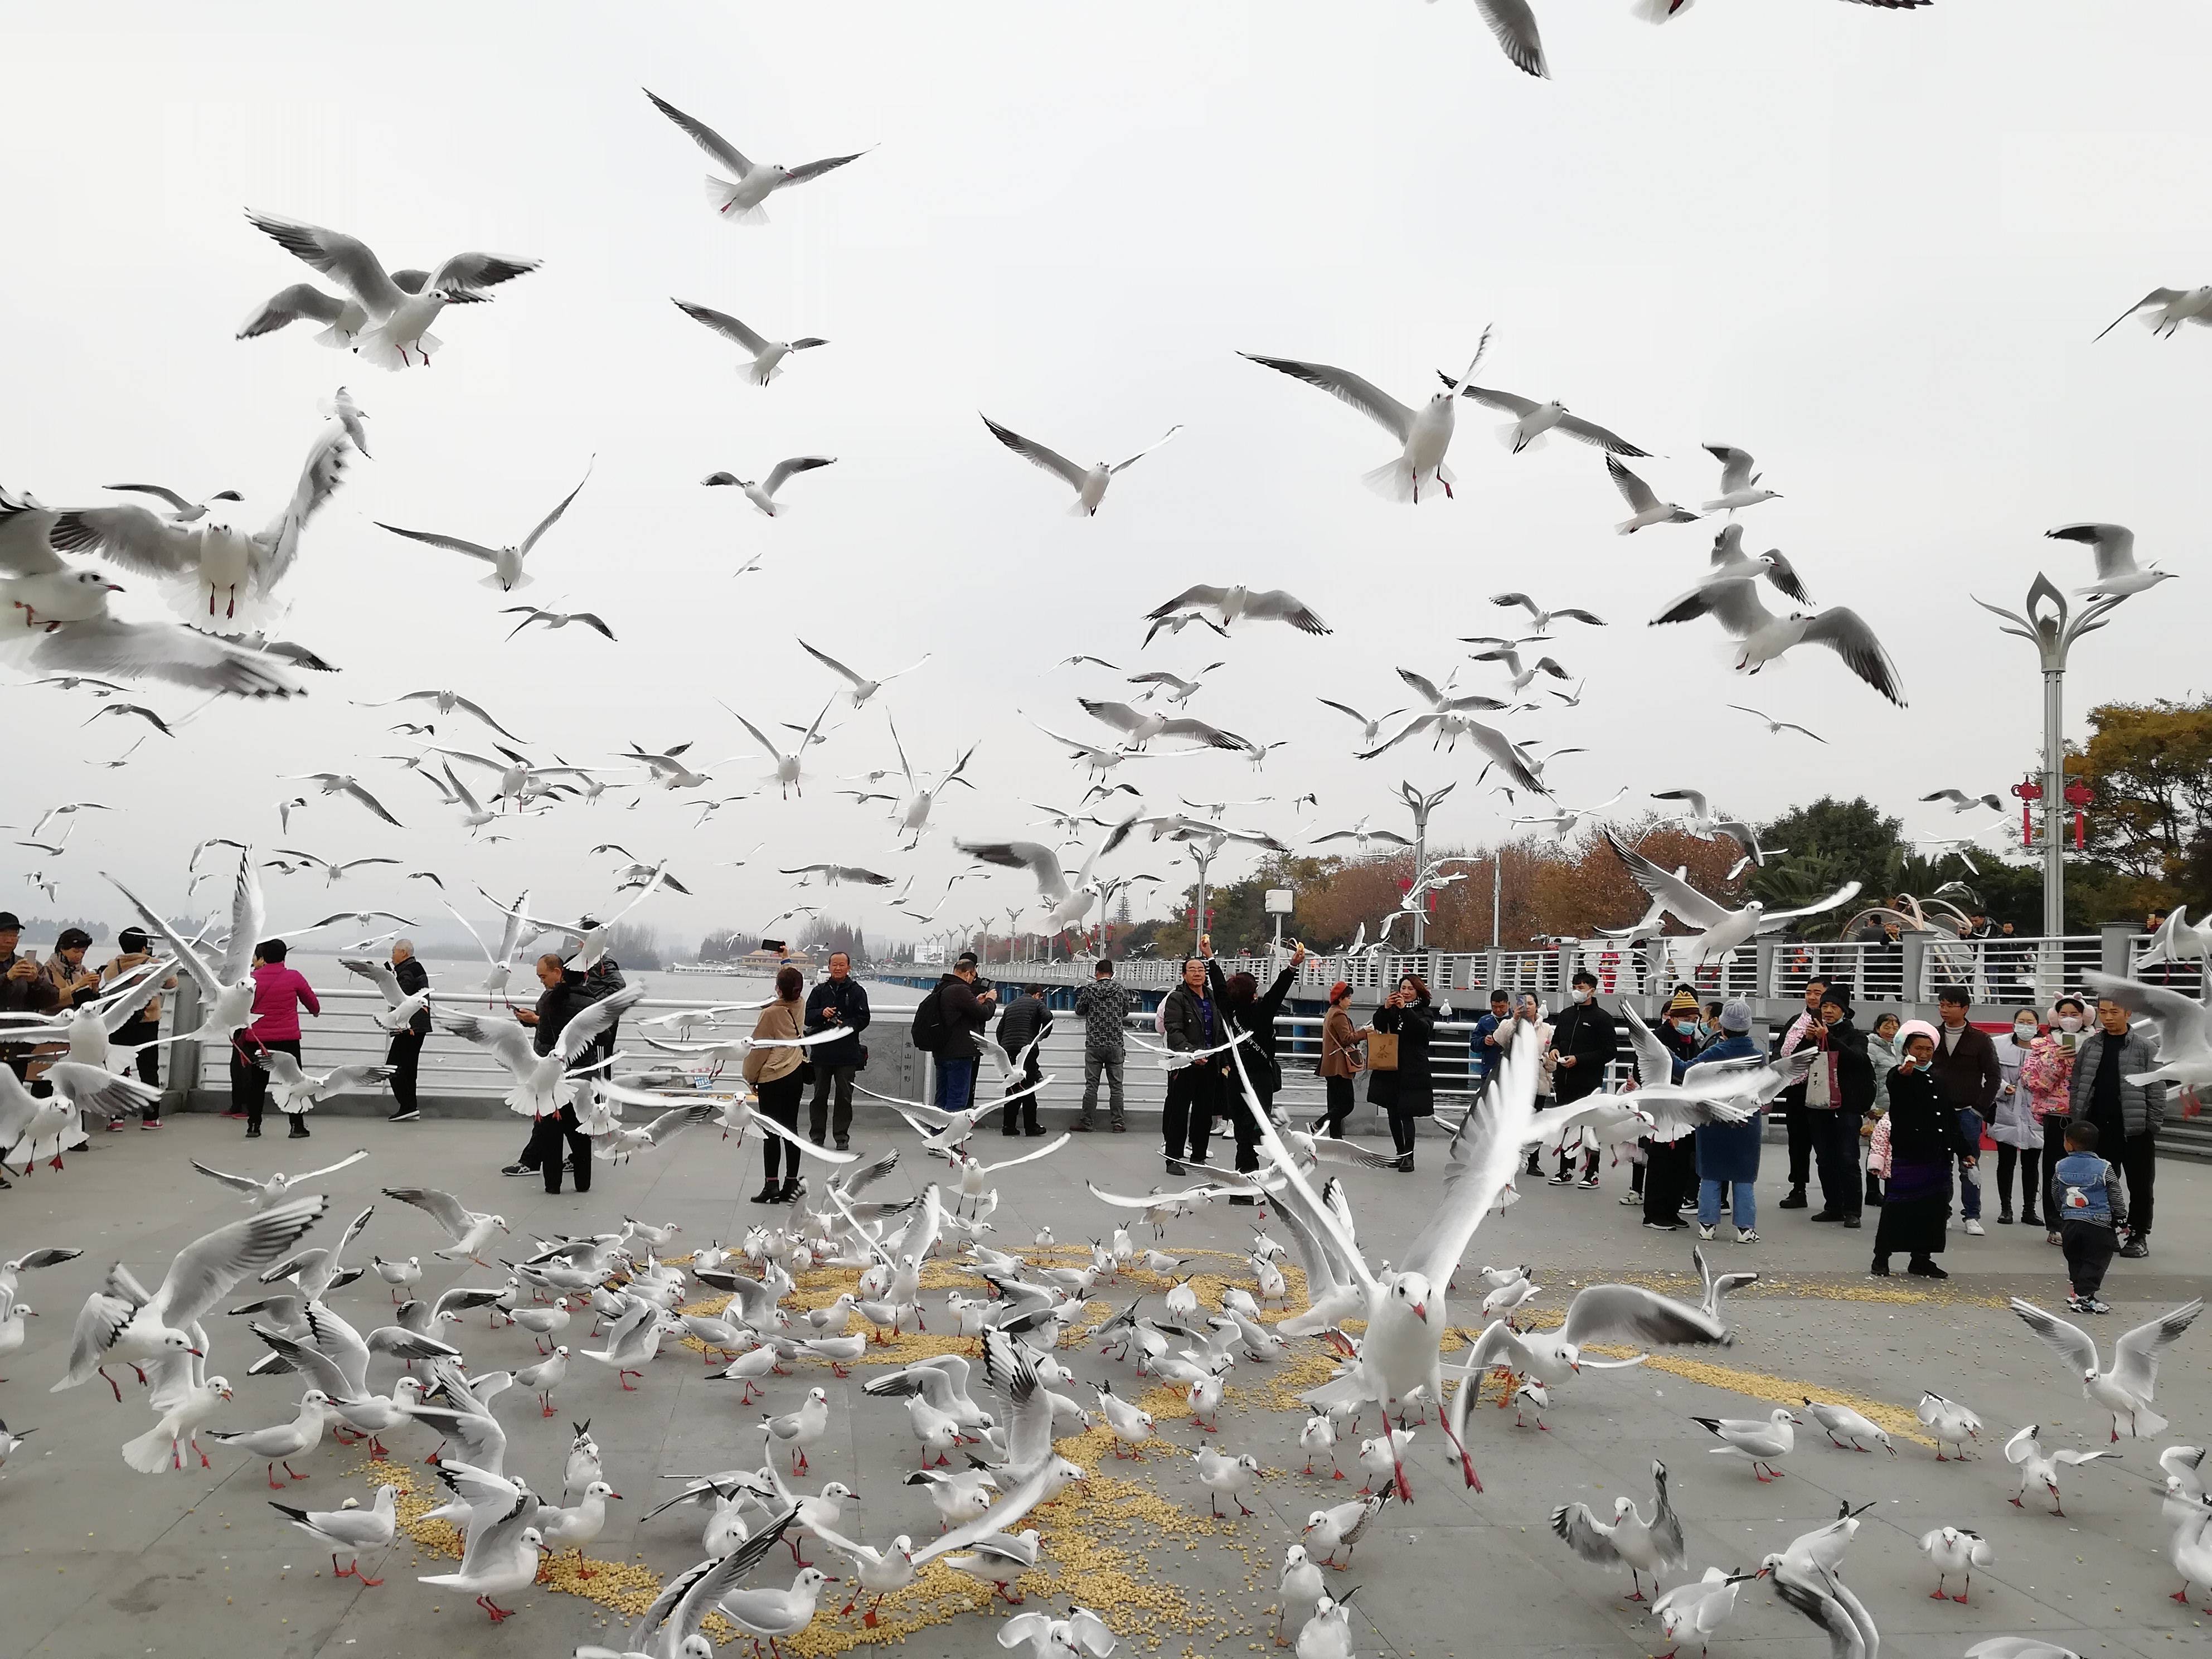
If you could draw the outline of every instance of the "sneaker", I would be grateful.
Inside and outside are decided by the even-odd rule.
[[[1188,1173],[1182,1161],[1173,1158],[1168,1158],[1165,1161],[1166,1172],[1171,1175],[1181,1176]]]
[[[294,1127],[288,1131],[287,1139],[293,1139],[310,1138],[312,1133],[302,1127]]]
[[[1907,1272],[1912,1275],[1939,1279],[1948,1279],[1949,1273],[1931,1260],[1914,1260],[1909,1263]]]
[[[1577,1184],[1583,1189],[1595,1191],[1599,1188],[1599,1179],[1595,1170],[1587,1173]]]
[[[1998,1224],[2014,1224],[2014,1218],[2009,1208],[2004,1208],[2000,1211],[1997,1219]]]
[[[394,1123],[416,1121],[420,1120],[421,1115],[418,1109],[403,1109],[388,1115],[387,1121]]]
[[[106,1126],[106,1132],[112,1133],[121,1131],[126,1127],[121,1116],[110,1119]]]
[[[163,1127],[162,1120],[156,1118],[143,1120],[139,1127],[142,1131],[159,1130]]]
[[[2117,1253],[2120,1256],[2133,1259],[2145,1259],[2149,1254],[2146,1240],[2131,1237],[2126,1243],[2119,1248]]]
[[[1632,1192],[1622,1195],[1616,1202],[1622,1206],[1640,1205],[1643,1201],[1641,1194]]]
[[[2112,1312],[2110,1305],[2100,1299],[2093,1297],[2081,1301],[2076,1310],[2096,1315],[2106,1315]]]
[[[1096,1127],[1092,1121],[1087,1119],[1079,1118],[1069,1126],[1071,1133],[1092,1133]]]
[[[1647,1221],[1642,1224],[1648,1230],[1663,1232],[1671,1232],[1680,1230],[1679,1223]]]
[[[1109,1126],[1111,1133],[1126,1133],[1127,1129],[1127,1125],[1125,1121],[1120,1118],[1115,1118]]]
[[[2086,1312],[2087,1309],[2082,1299],[2077,1295],[2069,1291],[2065,1300],[2065,1304],[2069,1310],[2077,1312]]]
[[[1809,1206],[1805,1188],[1802,1187],[1793,1187],[1784,1199],[1779,1201],[1778,1207],[1785,1210],[1804,1209]]]
[[[836,1141],[836,1150],[842,1152],[849,1151],[849,1139],[846,1137],[838,1137]]]
[[[1714,1239],[1715,1234],[1715,1227],[1700,1223],[1696,1226],[1699,1239],[1709,1242]]]
[[[1842,1212],[1827,1209],[1824,1209],[1808,1218],[1813,1222],[1818,1224],[1831,1224],[1841,1221],[1844,1218]]]
[[[1848,1214],[1843,1219],[1841,1224],[1845,1230],[1861,1230],[1863,1225],[1862,1218],[1857,1214]]]
[[[1986,1231],[1980,1220],[1977,1218],[1966,1218],[1963,1224],[1963,1231],[1966,1236],[1978,1237],[1986,1236]]]
[[[502,1168],[500,1172],[504,1176],[514,1177],[532,1176],[539,1173],[528,1166],[520,1164],[513,1164]]]
[[[1735,1240],[1739,1244],[1759,1243],[1759,1236],[1754,1230],[1745,1228],[1736,1229]]]
[[[1549,1177],[1547,1184],[1557,1187],[1571,1185],[1576,1178],[1570,1173],[1560,1173]]]

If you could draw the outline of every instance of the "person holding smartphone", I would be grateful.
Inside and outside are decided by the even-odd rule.
[[[55,999],[52,986],[42,972],[37,951],[20,950],[21,921],[14,913],[0,909],[0,1014],[46,1015],[54,1011]],[[21,1080],[27,1068],[31,1052],[27,1044],[0,1042],[0,1063],[6,1063]]]
[[[2046,1243],[2055,1246],[2063,1243],[2055,1184],[2055,1169],[2065,1156],[2064,1134],[2071,1108],[2071,1081],[2087,1009],[2081,999],[2069,995],[2058,998],[2051,1010],[2051,1020],[2041,1036],[2030,1043],[2020,1066],[2019,1082],[2027,1097],[2029,1111],[2041,1133],[2043,1221],[2046,1228]]]
[[[176,988],[179,978],[173,973],[155,985],[149,982],[142,988],[149,993],[127,1021],[113,1033],[112,1041],[118,1048],[136,1048],[135,1067],[140,1080],[153,1087],[160,1086],[158,1036],[163,992]],[[117,934],[118,954],[101,969],[100,981],[104,988],[134,972],[150,959],[148,938],[142,927],[129,927]],[[161,1127],[158,1097],[143,1109],[140,1128],[151,1131]],[[122,1117],[112,1118],[107,1127],[112,1131],[125,1127]]]

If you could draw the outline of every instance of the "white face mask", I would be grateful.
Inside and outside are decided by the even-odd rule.
[[[2022,1022],[2015,1024],[2014,1035],[2016,1042],[2023,1044],[2033,1041],[2038,1033],[2038,1027],[2033,1024]]]
[[[2062,1030],[2068,1033],[2078,1032],[2081,1029],[2082,1021],[2078,1016],[2062,1016],[2058,1023]]]
[[[1577,988],[1572,993],[1575,1002],[1586,1003],[1591,1000],[1592,992],[1585,988]]]

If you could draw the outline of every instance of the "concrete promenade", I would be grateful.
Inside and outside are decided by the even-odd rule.
[[[1355,1651],[1438,1659],[1502,1652],[1635,1657],[1668,1650],[1655,1622],[1547,1531],[1548,1512],[1576,1499],[1607,1516],[1618,1492],[1650,1508],[1651,1458],[1665,1460],[1690,1541],[1688,1571],[1750,1565],[1851,1504],[1872,1503],[1844,1570],[1881,1628],[1885,1654],[1952,1659],[1984,1636],[2038,1635],[2091,1656],[2167,1656],[2212,1644],[2212,1616],[2174,1602],[2158,1502],[2160,1447],[2212,1437],[2212,1320],[2186,1336],[2159,1378],[2170,1434],[2065,1474],[2063,1519],[2036,1492],[2017,1510],[2001,1444],[2017,1426],[2041,1424],[2045,1447],[2106,1445],[2108,1419],[2002,1303],[2020,1293],[2063,1312],[2059,1256],[2038,1231],[1993,1224],[1985,1240],[1953,1236],[1947,1285],[1864,1276],[1872,1230],[1849,1235],[1773,1209],[1778,1150],[1768,1153],[1759,1244],[1706,1246],[1719,1266],[1758,1267],[1768,1281],[1728,1304],[1741,1336],[1729,1349],[1666,1352],[1649,1366],[1586,1374],[1553,1393],[1544,1432],[1514,1429],[1512,1411],[1478,1410],[1470,1445],[1487,1490],[1462,1492],[1432,1425],[1411,1446],[1414,1504],[1392,1507],[1331,1589],[1356,1585]],[[761,1416],[827,1389],[832,1422],[805,1485],[842,1480],[863,1496],[850,1525],[870,1542],[937,1531],[925,1494],[898,1483],[918,1460],[902,1408],[811,1364],[744,1407],[736,1385],[705,1380],[697,1352],[672,1346],[632,1393],[580,1358],[548,1420],[517,1389],[501,1400],[510,1470],[556,1498],[572,1420],[589,1419],[622,1504],[590,1555],[610,1565],[596,1577],[502,1598],[520,1616],[494,1628],[464,1594],[415,1582],[455,1563],[415,1539],[362,1565],[383,1587],[332,1578],[329,1554],[283,1522],[269,1499],[322,1509],[372,1490],[363,1453],[325,1443],[292,1464],[307,1478],[282,1494],[265,1489],[263,1462],[202,1437],[214,1467],[137,1476],[117,1449],[152,1420],[126,1367],[121,1407],[99,1382],[56,1395],[76,1307],[118,1259],[153,1284],[191,1237],[243,1213],[233,1194],[190,1170],[188,1157],[254,1175],[328,1162],[360,1146],[373,1157],[327,1182],[331,1215],[306,1243],[328,1244],[362,1205],[376,1212],[349,1258],[422,1256],[424,1293],[499,1275],[431,1259],[442,1237],[425,1214],[379,1195],[384,1185],[441,1185],[510,1222],[510,1257],[538,1236],[613,1228],[625,1215],[683,1226],[671,1258],[781,1213],[750,1206],[759,1158],[698,1133],[599,1177],[585,1199],[497,1175],[522,1139],[514,1122],[320,1121],[312,1141],[241,1140],[238,1124],[194,1114],[155,1133],[119,1133],[0,1194],[0,1257],[45,1244],[82,1247],[82,1259],[23,1278],[21,1296],[39,1311],[23,1349],[0,1357],[0,1419],[32,1434],[0,1473],[0,1658],[125,1659],[125,1656],[554,1656],[628,1633],[617,1612],[700,1558],[701,1513],[686,1509],[639,1524],[676,1476],[758,1464]],[[1340,1449],[1350,1480],[1304,1476],[1289,1390],[1327,1374],[1310,1340],[1272,1365],[1239,1364],[1216,1440],[1266,1465],[1250,1519],[1212,1520],[1188,1454],[1202,1437],[1179,1401],[1123,1364],[1069,1348],[1079,1399],[1102,1377],[1157,1411],[1164,1455],[1146,1467],[1116,1461],[1098,1433],[1062,1443],[1095,1477],[1037,1516],[1046,1559],[1023,1584],[1033,1606],[1098,1605],[1124,1631],[1126,1652],[1224,1656],[1269,1651],[1276,1570],[1310,1511],[1359,1485],[1352,1446]],[[1472,1261],[1531,1262],[1554,1317],[1581,1284],[1625,1275],[1695,1296],[1690,1232],[1649,1233],[1620,1206],[1626,1164],[1593,1194],[1535,1184],[1477,1235]],[[1103,1234],[1115,1220],[1083,1181],[1140,1193],[1166,1181],[1151,1133],[1079,1138],[1053,1158],[999,1177],[998,1243],[1019,1249],[1048,1224],[1063,1244]],[[2162,1163],[2155,1255],[2114,1264],[2099,1342],[2206,1288],[2212,1168]],[[834,1585],[798,1656],[888,1642],[919,1656],[997,1653],[980,1589],[939,1568],[867,1631]],[[1833,1450],[1809,1426],[1768,1486],[1689,1419],[1765,1415],[1777,1402],[1843,1394],[1896,1429],[1896,1458]],[[1351,1172],[1346,1181],[1371,1261],[1401,1250],[1435,1200],[1443,1159],[1427,1142],[1418,1174]],[[216,1317],[210,1363],[237,1390],[210,1425],[244,1430],[289,1418],[300,1380],[245,1376],[261,1350],[240,1318]],[[1712,1644],[1717,1659],[1817,1659],[1826,1641],[1758,1583]],[[1966,1607],[1939,1600],[1917,1538],[1947,1522],[1984,1531],[1996,1550]],[[1965,1401],[1988,1425],[1972,1461],[1939,1463],[1908,1416],[1923,1388]],[[1253,1212],[1222,1204],[1171,1226],[1167,1249],[1234,1253],[1249,1240]],[[536,1359],[525,1330],[488,1330],[481,1314],[454,1328],[476,1370]],[[363,1330],[388,1316],[388,1290],[372,1273],[331,1298]],[[1194,1255],[1202,1291],[1249,1277],[1239,1258]],[[410,1481],[426,1488],[428,1435],[389,1441]],[[941,1348],[943,1289],[926,1291],[932,1335],[898,1352]],[[1100,1292],[1115,1308],[1165,1286],[1153,1276]],[[792,1559],[779,1550],[755,1581],[787,1584]],[[975,1143],[986,1161],[1019,1148],[991,1131]],[[904,1191],[924,1166],[911,1154],[887,1185]],[[891,1132],[866,1119],[856,1146],[881,1146]],[[1455,1322],[1470,1322],[1480,1291],[1453,1299]],[[592,1346],[581,1318],[562,1334],[573,1350]],[[827,1302],[834,1282],[813,1277],[801,1299]]]

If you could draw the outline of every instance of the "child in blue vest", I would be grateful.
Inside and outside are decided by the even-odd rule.
[[[2067,1304],[2074,1311],[2104,1315],[2112,1310],[2099,1296],[2103,1279],[2118,1247],[2116,1223],[2126,1214],[2121,1170],[2097,1154],[2100,1135],[2097,1125],[2085,1120],[2068,1123],[2064,1136],[2065,1154],[2053,1170],[2053,1188],[2058,1201],[2057,1215],[2071,1291]]]

